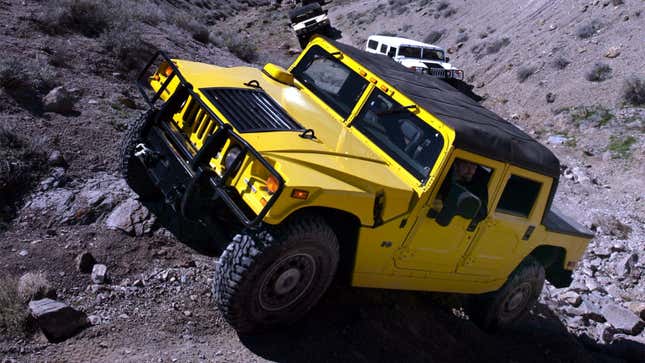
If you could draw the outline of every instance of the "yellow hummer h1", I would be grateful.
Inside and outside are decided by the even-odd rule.
[[[161,52],[146,66],[137,83],[151,109],[132,125],[123,142],[123,173],[130,186],[143,198],[163,197],[178,215],[199,221],[218,220],[231,237],[217,262],[213,288],[216,303],[226,319],[240,332],[249,332],[295,320],[304,314],[316,303],[338,273],[346,268],[352,286],[392,289],[468,293],[474,296],[467,308],[470,318],[486,329],[503,328],[523,316],[536,301],[546,279],[559,288],[570,284],[572,271],[593,234],[551,208],[559,176],[559,161],[547,148],[441,80],[409,71],[388,57],[371,54],[316,35],[288,70],[269,63],[262,69],[243,67],[227,68],[169,58]]]

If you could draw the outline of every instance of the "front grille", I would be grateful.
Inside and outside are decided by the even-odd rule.
[[[226,118],[239,132],[278,131],[299,131],[304,129],[295,121],[270,97],[264,92],[260,90],[232,88],[209,88],[200,90],[208,99]]]
[[[317,21],[314,19],[315,20],[311,20],[304,23],[305,26],[310,26],[316,24]]]

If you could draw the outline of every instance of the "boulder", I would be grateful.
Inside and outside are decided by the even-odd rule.
[[[77,256],[75,260],[76,262],[76,266],[78,271],[84,273],[88,273],[92,272],[93,267],[96,263],[96,261],[92,254],[86,251],[81,253]]]
[[[643,320],[645,320],[645,302],[635,301],[636,302],[631,302],[627,304],[627,308],[642,319]]]
[[[95,264],[93,267],[91,277],[92,281],[97,284],[102,284],[106,282],[107,276],[107,268],[105,265],[101,264]]]
[[[631,226],[624,224],[614,216],[612,215],[605,216],[601,215],[595,215],[592,221],[591,229],[598,232],[602,234],[613,236],[619,239],[627,239],[632,230]]]
[[[134,199],[128,199],[115,208],[106,220],[106,224],[109,229],[120,230],[131,235],[141,236],[145,234],[150,233],[155,222],[155,218],[150,213],[146,207]]]
[[[602,314],[609,324],[610,324],[616,329],[631,335],[636,335],[643,329],[643,321],[631,311],[615,304],[608,304],[602,308]]]
[[[49,299],[43,299],[39,300],[34,300],[29,303],[29,310],[36,323],[50,342],[61,342],[77,333],[88,325],[88,320],[85,313],[76,310],[61,302]]]
[[[620,277],[627,277],[632,271],[636,265],[638,261],[638,254],[630,254],[620,259],[617,263],[615,270],[616,274]]]
[[[579,294],[573,291],[568,291],[561,294],[559,295],[559,299],[564,302],[575,307],[578,307],[581,303],[582,302],[581,298]]]
[[[43,99],[43,106],[45,111],[63,114],[69,113],[73,111],[76,103],[77,103],[80,97],[79,93],[77,89],[69,89],[64,86],[60,86],[51,90]]]

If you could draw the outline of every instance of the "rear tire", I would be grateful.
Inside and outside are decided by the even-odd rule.
[[[290,323],[297,320],[307,313],[318,301],[333,280],[337,268],[339,257],[338,241],[335,234],[322,218],[315,216],[303,216],[289,222],[283,227],[270,231],[266,230],[251,234],[237,234],[217,261],[213,289],[216,302],[225,319],[240,333],[249,333],[259,331],[280,324]]]
[[[481,329],[491,332],[506,329],[523,318],[536,303],[542,290],[545,279],[545,272],[541,263],[531,256],[527,256],[511,274],[506,282],[499,290],[485,294],[472,296],[467,309],[470,317]]]
[[[136,146],[142,142],[143,138],[143,131],[147,129],[153,120],[156,110],[148,110],[139,117],[128,129],[123,139],[121,147],[121,172],[123,177],[132,190],[138,194],[141,199],[149,199],[159,196],[160,192],[150,179],[144,165],[134,154]]]

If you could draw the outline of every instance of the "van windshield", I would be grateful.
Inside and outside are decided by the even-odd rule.
[[[399,47],[399,51],[398,55],[401,56],[411,58],[421,58],[421,51],[422,49],[418,47],[404,46]]]
[[[423,48],[423,54],[422,59],[426,60],[437,61],[444,61],[444,52],[440,50],[427,48]]]

